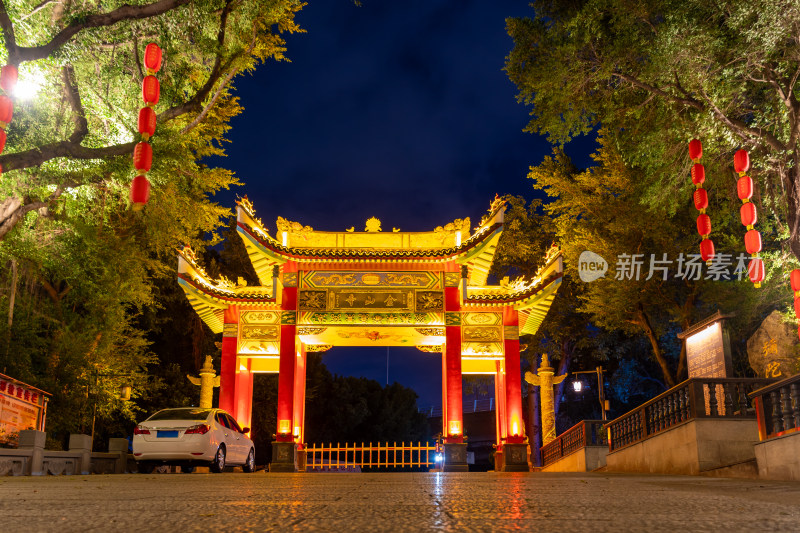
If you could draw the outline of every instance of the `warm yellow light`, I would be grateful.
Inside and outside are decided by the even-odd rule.
[[[246,371],[248,370],[246,365],[242,364],[240,364],[239,369],[241,371]]]
[[[462,242],[462,233],[459,229],[459,231],[456,231],[455,235],[456,239],[456,247],[460,246]]]
[[[450,421],[449,424],[449,434],[452,436],[456,436],[461,434],[461,422],[459,421]]]
[[[295,437],[299,437],[300,435],[300,427],[298,426],[294,426],[294,431],[293,436]]]
[[[285,230],[283,233],[282,231],[282,244],[285,248],[287,246],[288,240],[288,234]]]
[[[512,436],[519,436],[519,426],[518,422],[515,418],[512,422],[512,433],[511,431]]]
[[[291,420],[280,420],[279,423],[279,433],[283,435],[288,435],[291,431],[291,429],[292,425]]]

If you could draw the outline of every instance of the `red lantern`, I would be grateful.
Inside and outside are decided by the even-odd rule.
[[[747,252],[752,255],[756,254],[762,250],[762,244],[761,235],[759,231],[754,229],[746,232],[745,237],[745,244]]]
[[[4,95],[0,95],[0,123],[0,127],[4,127],[11,122],[13,114],[13,102],[8,96]]]
[[[752,202],[748,202],[743,204],[740,208],[740,216],[741,222],[745,227],[754,225],[757,221],[757,211],[755,206]]]
[[[697,210],[703,210],[707,208],[709,204],[708,199],[707,190],[699,188],[694,191],[693,196],[694,204]]]
[[[695,185],[701,185],[705,180],[705,170],[702,164],[697,163],[692,166],[691,171],[691,179]]]
[[[150,107],[147,106],[140,109],[138,117],[138,131],[143,135],[146,140],[154,134],[157,120],[157,116],[154,110]]]
[[[715,249],[713,241],[710,239],[703,239],[700,244],[700,248],[701,256],[702,260],[707,263],[713,260],[715,253]]]
[[[791,272],[790,277],[791,287],[794,292],[800,291],[800,269],[795,269]]]
[[[0,130],[0,153],[3,151],[6,143],[6,138],[7,136],[5,130],[1,129]]]
[[[145,175],[138,175],[132,180],[131,187],[131,199],[135,209],[143,207],[147,202],[149,198],[150,184]]]
[[[764,269],[763,260],[759,258],[752,258],[749,263],[748,268],[749,280],[758,286],[764,281],[765,275]]]
[[[133,154],[134,166],[136,169],[142,172],[146,172],[150,171],[152,163],[152,146],[145,142],[139,142],[135,147]]]
[[[18,80],[18,68],[14,65],[9,64],[3,66],[0,70],[0,86],[7,94],[13,92]]]
[[[152,75],[147,75],[143,81],[142,94],[145,102],[148,106],[152,106],[158,103],[160,95],[160,85],[156,77]]]
[[[753,179],[749,176],[741,176],[737,181],[737,192],[739,199],[743,201],[752,197],[753,191]]]
[[[800,318],[800,297],[794,299],[794,307],[796,314],[797,317]]]
[[[147,70],[152,72],[156,72],[160,69],[162,60],[162,52],[159,46],[154,43],[149,43],[146,47],[144,55],[144,63]]]
[[[705,236],[711,234],[711,222],[710,217],[706,214],[700,214],[697,219],[697,230],[700,236]]]
[[[750,167],[749,155],[747,151],[742,149],[737,151],[734,155],[734,168],[737,173],[742,173],[748,171]]]
[[[702,143],[698,139],[694,139],[689,142],[689,155],[690,159],[694,161],[699,160],[702,156],[703,151],[702,148]]]

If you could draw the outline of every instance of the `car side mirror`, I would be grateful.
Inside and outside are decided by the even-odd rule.
[[[245,434],[249,432],[250,430],[250,428],[249,427],[246,427],[242,428],[242,433]]]

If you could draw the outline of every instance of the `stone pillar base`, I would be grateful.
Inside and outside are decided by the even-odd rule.
[[[467,455],[467,443],[444,443],[444,459],[442,467],[442,472],[468,472]]]
[[[269,466],[269,472],[296,472],[295,458],[296,454],[296,444],[293,442],[280,442],[272,441],[272,460]]]
[[[502,472],[529,472],[530,468],[528,462],[527,456],[528,444],[512,444],[506,443],[503,447],[503,461]]]

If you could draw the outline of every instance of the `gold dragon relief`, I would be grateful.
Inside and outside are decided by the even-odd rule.
[[[255,326],[242,326],[241,331],[241,339],[246,340],[262,340],[267,341],[279,339],[279,326],[266,326],[259,325]]]
[[[299,293],[299,309],[304,310],[317,310],[321,311],[327,309],[327,292],[324,290],[301,290]]]
[[[462,327],[462,340],[468,341],[498,342],[502,340],[502,334],[500,328],[494,327],[464,326],[466,327]]]
[[[491,326],[501,324],[502,320],[501,314],[497,313],[464,313],[464,323],[470,325]]]
[[[462,355],[475,357],[488,356],[499,356],[503,355],[503,348],[501,343],[489,342],[464,342],[462,345]]]
[[[409,290],[352,290],[343,289],[331,291],[330,306],[333,310],[384,310],[413,311],[413,291]]]
[[[276,324],[280,322],[280,313],[271,311],[243,311],[240,316],[242,323],[247,324]]]
[[[441,291],[416,291],[416,311],[431,311],[444,309],[444,293]]]

